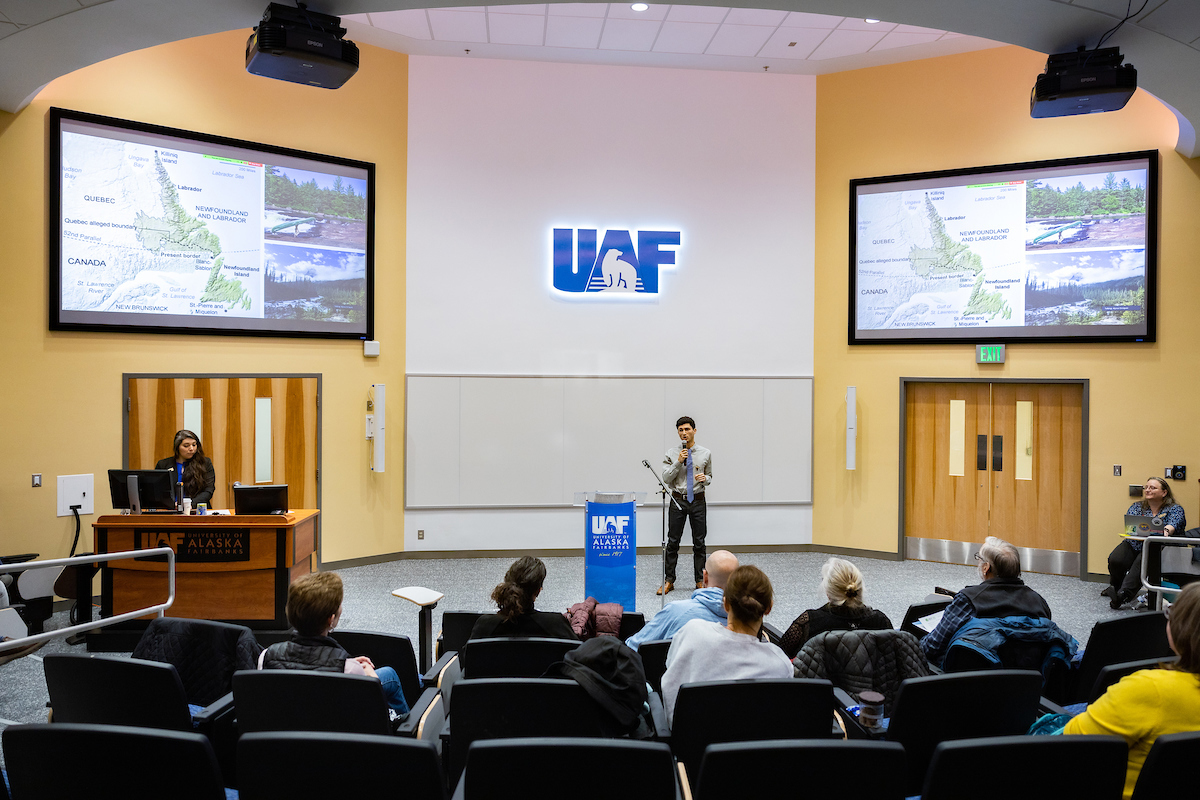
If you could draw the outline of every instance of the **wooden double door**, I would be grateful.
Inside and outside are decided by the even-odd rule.
[[[989,535],[998,536],[1022,548],[1079,553],[1081,549],[1084,433],[1085,429],[1083,387],[1080,383],[940,382],[908,382],[905,393],[905,538],[980,543]]]

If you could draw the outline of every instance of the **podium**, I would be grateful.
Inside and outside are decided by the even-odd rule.
[[[312,571],[312,557],[318,542],[318,509],[304,509],[281,515],[193,515],[155,514],[102,516],[93,524],[96,554],[132,551],[168,546],[176,553],[176,599],[165,615],[230,622],[263,631],[284,632],[288,629],[285,610],[288,587],[293,580]],[[101,570],[101,615],[111,616],[163,601],[166,596],[165,559],[152,556],[106,563]],[[90,604],[80,602],[80,610],[90,618]],[[138,620],[128,625],[146,626]]]
[[[576,492],[573,505],[585,507],[584,539],[585,543],[585,596],[595,597],[599,603],[612,602],[621,604],[625,611],[636,612],[636,506],[645,502],[646,492],[601,492]]]

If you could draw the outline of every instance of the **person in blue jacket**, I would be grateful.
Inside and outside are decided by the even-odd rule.
[[[739,565],[737,557],[729,551],[719,549],[708,556],[703,572],[702,587],[694,591],[690,599],[669,603],[638,632],[626,640],[626,645],[636,651],[643,642],[671,639],[684,624],[693,619],[700,619],[715,622],[724,625],[727,621],[727,615],[723,605],[725,587],[730,575]]]

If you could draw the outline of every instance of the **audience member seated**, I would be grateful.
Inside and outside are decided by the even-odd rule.
[[[737,557],[729,551],[717,550],[708,556],[703,573],[702,588],[696,589],[689,599],[670,603],[648,621],[641,630],[626,640],[626,645],[635,650],[644,642],[671,639],[689,620],[698,619],[725,625],[728,619],[723,604],[725,586],[731,574],[739,565]]]
[[[1101,594],[1110,597],[1110,608],[1117,609],[1133,600],[1140,591],[1143,542],[1131,539],[1123,539],[1108,556],[1110,584]],[[1157,518],[1163,523],[1162,535],[1185,534],[1186,521],[1183,509],[1174,499],[1169,485],[1163,478],[1151,477],[1144,483],[1142,499],[1132,504],[1125,514]],[[1151,579],[1157,578],[1151,570]]]
[[[1050,619],[1051,613],[1048,604],[1037,592],[1026,586],[1020,577],[1021,569],[1019,553],[1013,545],[997,537],[989,536],[975,558],[979,565],[980,584],[967,587],[955,595],[936,627],[920,641],[929,663],[941,668],[948,645],[961,627],[971,619],[1019,616]]]
[[[1117,735],[1125,739],[1129,749],[1124,798],[1130,798],[1147,755],[1157,737],[1168,734],[1200,730],[1200,582],[1184,587],[1176,602],[1167,609],[1167,636],[1171,647],[1180,657],[1178,662],[1155,669],[1141,670],[1123,678],[1066,725],[1063,734]],[[1187,794],[1186,786],[1179,786],[1179,792]]]
[[[689,621],[674,635],[667,659],[667,668],[662,680],[663,699],[668,719],[673,717],[675,700],[682,684],[707,681],[749,679],[783,679],[792,677],[793,669],[789,658],[775,645],[758,639],[764,616],[770,613],[773,603],[773,588],[767,576],[756,566],[744,565],[733,571],[724,590],[723,604],[727,617],[727,625],[698,619]]]
[[[491,597],[500,610],[498,614],[480,616],[472,630],[470,639],[502,637],[546,637],[564,639],[578,639],[566,617],[562,613],[537,611],[533,606],[542,589],[547,572],[544,563],[537,557],[523,556],[511,565],[505,575],[504,582],[496,586]]]
[[[821,586],[829,602],[817,609],[808,609],[795,619],[782,637],[780,646],[789,658],[794,658],[806,642],[813,637],[829,631],[858,630],[887,630],[894,626],[885,614],[866,605],[863,600],[864,581],[860,570],[852,563],[840,558],[830,557],[821,568]]]
[[[285,610],[286,616],[295,633],[289,640],[268,646],[259,657],[258,669],[297,669],[371,676],[380,680],[388,705],[400,716],[408,715],[409,709],[397,673],[390,665],[376,668],[367,656],[353,657],[329,636],[341,617],[344,590],[341,577],[336,572],[321,572],[301,576],[289,586]]]

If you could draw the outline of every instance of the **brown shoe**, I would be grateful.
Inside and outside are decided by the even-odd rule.
[[[665,595],[674,590],[674,583],[671,581],[667,581],[664,585],[660,586],[656,591],[656,595]]]

